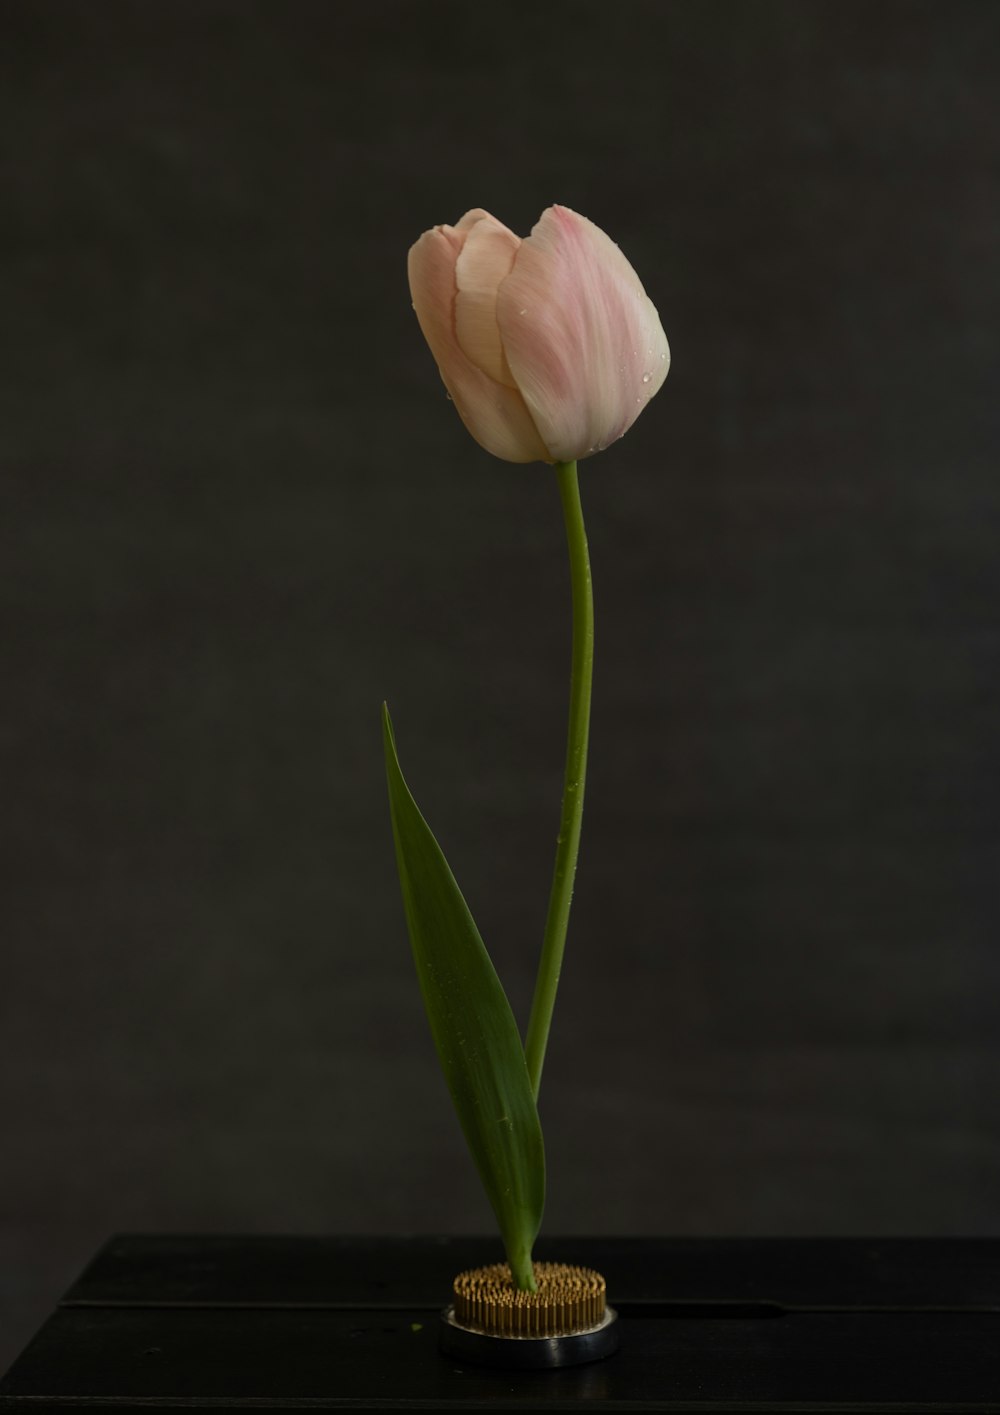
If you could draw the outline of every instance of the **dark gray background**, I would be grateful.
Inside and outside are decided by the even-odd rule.
[[[547,1230],[689,1234],[1000,1233],[997,896],[1000,513],[995,416],[998,318],[995,64],[1000,8],[987,3],[390,3],[51,3],[2,5],[2,514],[3,968],[0,1280],[6,1357],[110,1230],[462,1231],[492,1226],[438,1074],[408,954],[385,803],[377,708],[389,698],[406,771],[464,887],[523,1020],[542,928],[558,807],[568,664],[568,592],[558,500],[549,470],[496,463],[470,441],[447,402],[409,307],[404,253],[420,231],[480,203],[523,233],[552,200],[582,210],[622,244],[659,308],[675,357],[666,387],[625,441],[581,468],[597,588],[598,646],[589,800],[568,957],[542,1097],[551,1175]]]

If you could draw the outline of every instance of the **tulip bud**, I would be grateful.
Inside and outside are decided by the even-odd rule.
[[[624,434],[667,377],[670,352],[659,319],[636,274],[617,246],[596,225],[563,206],[546,209],[528,238],[521,240],[483,209],[471,209],[455,227],[439,226],[421,236],[409,252],[408,269],[413,306],[442,378],[468,431],[487,451],[510,462],[572,462],[597,452]]]

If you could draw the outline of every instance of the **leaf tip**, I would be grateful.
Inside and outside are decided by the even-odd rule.
[[[391,751],[392,758],[396,760],[396,750],[394,734],[391,717],[388,708],[387,701],[383,700],[381,711],[383,742],[388,756]],[[398,769],[398,761],[396,763]]]

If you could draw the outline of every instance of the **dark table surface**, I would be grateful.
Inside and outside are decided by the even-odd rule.
[[[500,1257],[494,1240],[469,1238],[154,1237],[124,1235],[105,1245],[0,1385],[0,1411],[88,1410],[93,1415],[129,1411],[463,1411],[520,1409],[707,1412],[1000,1412],[1000,1240],[554,1238],[539,1244],[538,1257],[592,1264],[604,1272],[622,1323],[620,1353],[592,1366],[546,1372],[497,1372],[449,1361],[437,1351],[437,1317],[456,1271]]]

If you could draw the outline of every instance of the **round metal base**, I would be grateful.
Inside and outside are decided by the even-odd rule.
[[[463,1361],[505,1369],[537,1369],[573,1366],[603,1359],[617,1350],[619,1342],[617,1314],[613,1308],[607,1306],[602,1322],[593,1328],[567,1335],[540,1337],[494,1336],[459,1324],[455,1318],[453,1305],[448,1305],[441,1314],[440,1347],[445,1354]]]

